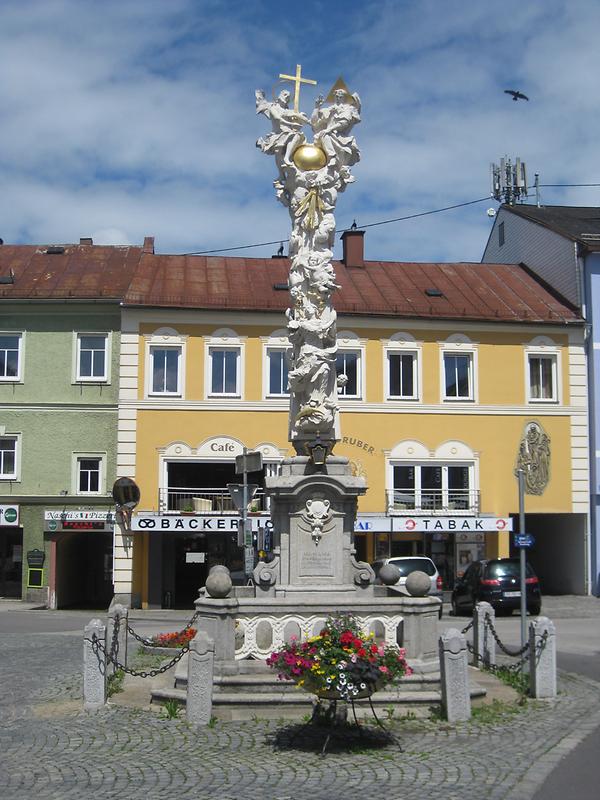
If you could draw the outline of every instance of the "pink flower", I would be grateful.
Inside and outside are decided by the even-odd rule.
[[[389,669],[385,666],[380,666],[379,668],[381,672],[385,674],[389,673]]]

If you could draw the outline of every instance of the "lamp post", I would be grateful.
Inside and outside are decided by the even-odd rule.
[[[527,640],[526,618],[527,612],[526,583],[526,549],[522,544],[519,546],[520,556],[520,609],[521,619],[520,623],[521,637],[521,647],[524,647]],[[525,499],[525,472],[523,468],[518,468],[516,471],[518,481],[519,501],[519,532],[522,537],[525,533],[525,511],[524,507]]]

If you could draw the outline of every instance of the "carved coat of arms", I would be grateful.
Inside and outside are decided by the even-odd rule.
[[[550,479],[550,439],[541,426],[536,422],[530,422],[526,425],[523,437],[520,443],[517,461],[517,469],[523,469],[525,476],[525,490],[527,494],[542,495]]]

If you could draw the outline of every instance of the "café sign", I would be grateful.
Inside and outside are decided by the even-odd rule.
[[[96,510],[73,510],[67,511],[49,510],[45,510],[44,515],[44,521],[54,520],[59,521],[99,521],[111,523],[114,522],[114,514],[112,511]]]

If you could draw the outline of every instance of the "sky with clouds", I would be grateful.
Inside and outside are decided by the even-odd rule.
[[[297,63],[319,86],[302,89],[301,109],[309,113],[319,92],[326,94],[340,74],[362,100],[362,123],[354,130],[363,158],[353,170],[357,180],[337,202],[338,229],[399,217],[490,196],[489,164],[504,155],[525,159],[531,182],[538,171],[541,183],[600,183],[599,143],[600,4],[585,0],[377,0],[306,0],[297,3],[261,0],[1,0],[0,13],[0,236],[8,243],[62,243],[93,235],[95,243],[141,243],[145,235],[155,235],[157,252],[195,252],[288,238],[290,217],[273,196],[274,162],[255,148],[255,140],[269,129],[267,119],[255,115],[254,90],[261,87],[269,94],[280,72],[293,72]],[[367,229],[366,256],[370,259],[413,261],[480,261],[491,223],[485,211],[498,205],[489,199],[461,209]],[[544,189],[543,203],[600,206],[600,188]],[[276,245],[231,253],[269,257]],[[503,89],[521,89],[531,100],[513,102]]]

